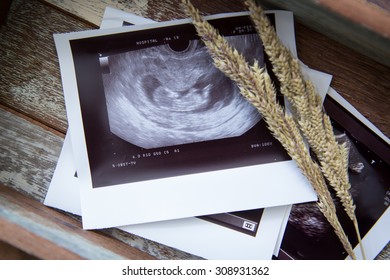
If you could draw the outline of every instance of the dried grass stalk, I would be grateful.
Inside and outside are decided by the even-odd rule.
[[[237,52],[214,28],[201,17],[198,10],[191,4],[189,0],[181,0],[185,5],[186,13],[193,18],[193,23],[206,46],[216,66],[237,84],[242,95],[248,100],[257,108],[264,118],[270,130],[274,136],[283,146],[291,157],[296,163],[316,191],[318,196],[318,207],[332,226],[347,253],[354,259],[356,258],[351,245],[336,215],[336,208],[319,165],[312,160],[306,147],[298,125],[292,116],[285,112],[283,108],[276,102],[276,93],[271,80],[268,74],[264,68],[260,68],[256,61],[253,66],[249,66],[242,55]]]
[[[352,197],[349,191],[351,187],[349,180],[348,169],[348,149],[346,144],[341,145],[337,142],[330,119],[323,111],[321,99],[310,80],[306,80],[300,69],[299,61],[293,57],[291,53],[280,41],[261,7],[257,5],[253,0],[246,0],[246,4],[251,12],[251,16],[257,31],[262,40],[266,52],[270,59],[275,73],[281,84],[281,92],[292,104],[300,129],[320,162],[322,172],[340,200],[346,213],[354,225],[358,240],[361,247],[363,258],[365,258],[364,249],[362,245],[357,219],[355,213],[355,205]]]

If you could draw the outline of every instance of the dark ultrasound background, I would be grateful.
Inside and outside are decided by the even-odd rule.
[[[156,148],[240,136],[253,127],[262,118],[257,110],[242,97],[237,86],[227,77],[214,66],[211,58],[202,42],[198,40],[190,40],[179,44],[171,43],[101,58],[104,70],[103,79],[106,98],[110,129],[113,134],[130,143],[146,149]],[[227,37],[227,39],[252,65],[254,60],[263,61],[263,53],[261,47],[261,42],[256,34]]]
[[[340,143],[346,142],[349,148],[349,174],[351,185],[351,193],[356,205],[356,213],[362,238],[367,233],[387,209],[390,190],[389,186],[390,178],[389,172],[390,168],[390,150],[387,144],[368,129],[364,125],[329,96],[327,96],[324,103],[325,108],[331,118],[337,138]],[[293,205],[279,255],[280,259],[345,259],[347,255],[338,239],[334,233],[332,228],[318,209],[316,202]],[[342,209],[338,199],[334,199],[337,209],[340,221],[353,247],[357,245],[357,240],[353,225]]]
[[[241,211],[235,212],[218,214],[199,217],[198,218],[226,227],[230,229],[238,231],[252,236],[256,236],[258,228],[264,209],[256,209],[254,210]],[[107,67],[107,73],[109,72],[108,63],[108,58],[103,60],[102,65],[107,64],[103,67]],[[251,228],[248,229],[245,225],[248,221],[250,225],[255,226],[255,229]],[[123,26],[128,26],[133,24],[127,22],[123,22]],[[190,45],[186,44],[185,47],[186,48]],[[172,49],[177,51],[177,47]],[[185,50],[182,47],[181,50]]]
[[[179,25],[72,40],[70,44],[72,49],[93,187],[100,187],[238,167],[289,160],[289,156],[270,133],[259,113],[244,100],[233,83],[215,68],[200,41],[192,24]],[[246,15],[227,19],[219,19],[210,21],[227,39],[246,55],[246,59],[251,62],[255,58],[269,66],[268,58],[263,55],[263,49],[250,20]],[[219,182],[210,182],[211,187]]]

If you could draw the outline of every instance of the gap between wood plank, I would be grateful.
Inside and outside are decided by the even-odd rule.
[[[82,17],[72,13],[58,5],[56,5],[46,0],[36,0],[39,2],[49,7],[54,9],[63,14],[88,25],[92,28],[95,28],[98,29],[100,24],[94,23]],[[102,15],[103,17],[103,14]]]
[[[77,259],[83,258],[92,259],[154,259],[153,257],[139,250],[112,238],[104,235],[97,231],[87,231],[82,229],[80,223],[68,216],[48,207],[33,199],[24,196],[11,188],[0,185],[0,200],[2,204],[0,211],[0,231],[2,238],[5,241],[31,254],[44,259]],[[34,242],[30,242],[28,238],[32,238]]]
[[[41,122],[40,120],[32,118],[31,116],[27,116],[27,115],[21,112],[17,111],[16,110],[5,105],[0,103],[0,109],[2,109],[13,114],[14,115],[23,119],[31,123],[32,124],[40,127],[47,131],[52,133],[62,138],[65,138],[65,133],[47,125]]]
[[[83,259],[78,255],[55,244],[37,235],[30,232],[26,229],[16,224],[12,223],[1,217],[0,218],[0,226],[1,240],[27,253],[40,259],[62,260],[69,259],[78,260]]]

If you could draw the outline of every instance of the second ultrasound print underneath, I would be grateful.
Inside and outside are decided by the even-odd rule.
[[[179,49],[172,45],[166,44],[109,56],[101,59],[104,87],[110,128],[111,132],[124,140],[140,147],[148,149],[239,136],[251,129],[262,118],[257,110],[240,95],[239,90],[235,84],[221,72],[213,66],[212,60],[203,44],[198,40],[191,40],[185,46],[181,44]],[[228,41],[243,54],[250,64],[256,58],[261,64],[263,60],[263,53],[260,40],[253,34],[227,37]]]

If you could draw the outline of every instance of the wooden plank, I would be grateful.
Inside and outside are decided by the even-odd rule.
[[[0,210],[0,233],[3,240],[39,258],[46,259],[150,259],[154,259],[151,256],[122,242],[109,237],[97,231],[85,231],[80,227],[80,223],[71,217],[56,211],[45,206],[37,201],[22,195],[10,188],[0,185],[0,202],[2,206]]]
[[[389,68],[377,63],[366,57],[298,23],[296,27],[297,44],[300,58],[311,67],[334,75],[334,81],[333,86],[350,102],[386,134],[390,136],[390,128],[386,116],[389,109],[389,102],[387,96],[389,89]],[[24,94],[20,96],[13,93],[13,87],[9,86],[0,97],[0,102],[5,99],[7,105],[17,110],[27,113],[49,125],[57,127],[60,131],[64,132],[66,128],[66,121],[64,105],[61,92],[60,76],[57,64],[50,66],[46,64],[42,66],[51,74],[50,85],[43,79],[34,86],[19,87],[17,82],[13,83],[15,88]],[[91,20],[98,16],[107,4],[144,16],[148,16],[155,19],[160,20],[184,16],[177,2],[169,0],[161,1],[135,1],[131,4],[118,1],[111,2],[96,0],[87,3],[80,0],[69,1],[47,0],[53,5],[59,6],[71,12],[75,11],[86,20]],[[204,13],[236,11],[243,9],[242,1],[238,1],[233,4],[222,1],[215,1],[206,4],[201,1],[193,1]],[[56,31],[66,30],[71,31],[74,25],[78,26],[77,21],[57,12],[51,11],[49,16],[56,20],[62,27]],[[24,69],[20,67],[9,68],[5,67],[3,71],[9,85],[17,78]],[[15,54],[12,58],[13,64],[26,65],[26,61],[32,61],[36,60],[34,52],[29,52],[25,59]],[[40,12],[31,16],[37,18],[47,17],[45,5],[36,4]],[[19,37],[18,44],[24,39],[24,33],[29,33],[28,29],[18,28],[19,32],[9,36],[14,38]],[[53,44],[51,54],[46,54],[50,61],[57,61]],[[39,79],[39,69],[29,68],[35,80]],[[35,39],[30,41],[29,45],[40,45],[37,35]],[[6,46],[11,54],[17,41]],[[26,1],[28,5],[32,6],[35,1]],[[20,11],[27,15],[22,6]],[[20,26],[26,26],[26,22],[22,22]],[[145,10],[145,4],[150,8]],[[84,27],[74,27],[78,30]],[[51,34],[49,40],[52,45]],[[0,82],[0,90],[3,91]],[[47,41],[42,41],[47,45]]]
[[[29,254],[39,259],[50,259],[55,260],[74,259],[74,260],[83,259],[78,255],[73,253],[63,248],[58,246],[54,243],[46,240],[38,235],[34,234],[29,230],[18,225],[10,222],[6,219],[0,216],[0,227],[1,239],[7,242],[15,248],[18,248],[23,250],[22,252]],[[5,203],[4,206],[6,207],[10,206]],[[0,201],[4,202],[1,196]]]
[[[34,260],[38,258],[28,254],[21,250],[7,243],[0,240],[0,260]]]
[[[42,204],[51,180],[64,139],[57,133],[51,132],[49,128],[41,124],[34,124],[29,118],[21,116],[0,106],[0,184],[16,190],[24,195],[13,194],[15,201],[4,198],[0,192],[0,211],[8,211],[5,218],[10,224],[3,223],[4,228],[0,230],[0,236],[5,236],[9,233],[7,228],[15,228],[12,234],[8,236],[6,241],[22,249],[29,248],[29,253],[33,253],[35,249],[32,245],[21,237],[27,236],[29,232],[21,232],[19,236],[15,233],[20,226],[29,231],[34,229],[34,221],[45,215],[50,215],[46,219],[52,220],[53,224],[48,225],[44,224],[39,226],[32,234],[36,241],[43,241],[39,238],[47,239],[44,235],[51,233],[50,228],[63,223],[69,227],[67,236],[69,240],[65,247],[75,254],[80,254],[76,249],[68,249],[76,245],[77,238],[73,240],[72,234],[79,235],[83,232],[80,221],[80,217],[69,215],[64,215],[59,212],[52,210]],[[198,257],[192,255],[122,231],[118,229],[107,229],[96,231],[126,245],[126,250],[132,247],[136,248],[159,259],[197,259]],[[23,218],[25,220],[18,220],[17,216],[24,217],[28,213],[35,216],[34,220]],[[48,240],[53,243],[49,246],[53,246],[59,242],[65,242],[65,240],[55,240]],[[47,252],[42,252],[43,256],[38,257],[52,258]],[[96,258],[96,256],[82,256],[88,258]],[[70,229],[77,231],[73,233]],[[109,241],[104,242],[110,245]],[[32,209],[29,205],[33,205]],[[15,238],[15,240],[8,239]]]
[[[186,16],[181,7],[181,1],[173,0],[147,0],[125,1],[97,0],[88,1],[80,0],[71,0],[67,1],[55,0],[40,0],[42,1],[93,24],[96,26],[100,26],[102,16],[105,9],[108,6],[112,7],[144,17],[152,19],[156,21],[163,21],[181,18],[185,18]],[[208,14],[226,12],[234,12],[244,10],[243,0],[235,1],[229,1],[219,0],[211,1],[193,0],[193,4],[200,8],[203,14]]]
[[[378,260],[390,260],[390,242],[389,242],[378,255],[375,259]]]
[[[380,63],[374,61],[366,56],[354,51],[340,43],[331,40],[322,34],[297,23],[296,26],[296,38],[298,51],[298,55],[302,61],[313,68],[333,75],[332,86],[358,110],[367,118],[372,122],[386,135],[390,138],[390,123],[388,117],[388,112],[390,112],[390,100],[389,96],[390,88],[390,68]]]
[[[312,0],[286,1],[282,0],[262,0],[258,2],[269,8],[284,9],[293,11],[295,16],[300,22],[313,29],[324,34],[345,45],[370,57],[380,63],[390,66],[390,40],[388,35],[389,31],[389,12],[376,6],[369,4],[365,1],[343,0],[320,0],[322,1]],[[349,3],[349,9],[347,10],[338,8],[341,3]],[[360,11],[359,13],[351,12],[353,11]]]
[[[368,0],[368,2],[381,8],[385,10],[390,11],[390,1],[386,0]]]
[[[57,60],[52,39],[51,32],[64,32],[81,30],[92,27],[36,1],[14,0],[8,24],[0,29],[0,102],[7,107],[0,107],[0,183],[24,193],[27,200],[26,205],[10,200],[8,195],[1,203],[12,209],[2,221],[6,228],[16,227],[12,232],[24,229],[31,234],[32,229],[21,222],[11,222],[11,217],[17,218],[31,212],[38,220],[46,215],[39,211],[35,214],[36,207],[48,208],[40,204],[44,197],[56,163],[62,143],[62,135],[67,127]],[[315,68],[334,75],[334,87],[387,135],[390,131],[387,118],[389,106],[389,68],[377,63],[338,44],[326,37],[298,24],[297,29],[298,50],[304,62]],[[95,232],[113,237],[112,241],[119,240],[161,259],[192,259],[196,257],[116,229]],[[159,20],[164,20],[184,16],[178,8],[178,2],[169,0],[161,1],[133,1],[137,7],[137,14]],[[203,1],[193,1],[205,13],[214,13],[241,10],[240,5],[229,1]],[[32,235],[37,240],[41,238],[55,246],[60,243],[55,239],[50,241],[44,236],[52,226],[57,226],[67,219],[57,215],[47,229],[44,225]],[[65,215],[73,221],[68,227],[82,231],[79,217]],[[27,243],[19,243],[14,240],[17,236],[7,235],[7,241],[21,247],[33,246]],[[70,241],[64,248],[70,252],[81,254],[72,248],[76,243]],[[12,108],[25,115],[21,117],[8,108]],[[145,10],[140,9],[146,2],[149,8]],[[30,34],[32,29],[41,34]],[[49,127],[62,133],[53,132]],[[22,209],[30,209],[26,213]],[[89,11],[84,16],[89,17]],[[32,202],[33,208],[28,207]]]
[[[156,0],[148,0],[148,6],[147,13],[144,17],[150,18],[157,21],[163,21],[176,19],[181,18],[185,18],[189,17],[185,14],[181,5],[181,1],[171,0],[166,0],[162,1]],[[201,0],[192,0],[192,2],[200,11],[203,15],[207,15],[220,13],[233,12],[238,12],[246,10],[243,0],[228,1],[224,0],[205,1]]]
[[[50,8],[43,4],[36,1],[14,0],[9,13],[7,24],[3,26],[0,31],[0,104],[6,105],[64,133],[67,128],[67,122],[58,62],[52,34],[58,32],[66,32],[90,29],[91,26],[81,23]]]
[[[293,11],[300,20],[308,26],[331,37],[336,40],[390,67],[390,44],[389,40],[390,32],[389,24],[390,20],[389,11],[384,9],[390,6],[384,1],[373,1],[376,5],[365,1],[343,0],[306,0],[294,1],[272,0],[261,0],[261,4],[269,7],[285,9]],[[185,17],[180,7],[180,1],[169,0],[163,1],[152,0],[124,1],[95,0],[93,1],[73,0],[65,2],[58,0],[44,0],[47,2],[98,26],[101,21],[101,16],[106,6],[112,6],[122,10],[130,12],[159,21]],[[208,1],[192,0],[193,4],[206,14],[243,10],[242,1]]]
[[[96,26],[100,26],[102,16],[107,5],[108,6],[115,7],[119,9],[133,13],[140,16],[145,16],[148,8],[148,0],[122,1],[118,1],[116,2],[108,0],[95,1],[70,0],[66,1],[56,0],[45,0],[41,2],[45,2],[55,7],[68,13],[84,20]]]
[[[318,4],[326,8],[335,13],[340,15],[344,18],[359,25],[364,26],[374,32],[379,34],[384,37],[389,38],[390,36],[390,15],[388,11],[370,3],[371,2],[366,1],[336,0],[319,0]]]
[[[0,184],[4,184],[13,188],[43,203],[43,201],[58,159],[63,140],[60,136],[50,133],[42,127],[34,125],[10,112],[0,108],[0,171]]]
[[[0,103],[41,122],[64,133],[68,129],[58,62],[52,34],[91,29],[92,25],[83,23],[44,4],[37,1],[15,0],[12,4],[7,23],[0,31],[0,49],[2,53],[0,57]],[[137,14],[152,17],[156,20],[164,20],[176,18],[178,14],[184,16],[177,1],[132,1],[130,2],[118,2],[115,6]],[[105,7],[113,2],[107,1],[96,1],[93,5],[89,2],[83,1],[48,1],[53,5],[66,8],[68,13],[74,13],[88,21],[100,24],[100,20]],[[218,11],[218,5],[225,1],[217,1],[211,5],[207,5],[209,11]],[[233,4],[231,9],[225,3],[226,11],[238,11],[242,5]],[[144,7],[148,4],[148,10]]]

